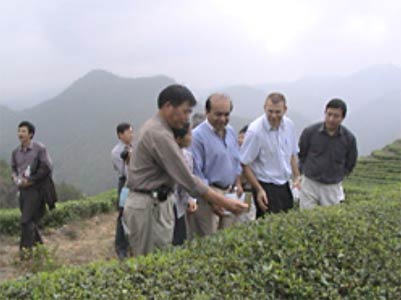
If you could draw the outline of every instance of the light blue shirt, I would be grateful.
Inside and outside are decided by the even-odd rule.
[[[265,114],[252,122],[249,126],[245,136],[244,142],[241,148],[241,162],[245,165],[249,165],[258,180],[268,183],[284,185],[290,178],[292,173],[291,164],[291,156],[295,155],[299,152],[293,123],[288,117],[284,116],[278,129],[273,129],[268,121]]]
[[[224,139],[217,134],[209,122],[206,120],[194,129],[192,144],[190,150],[192,152],[194,160],[194,174],[202,179],[207,185],[216,184],[223,187],[235,184],[236,178],[241,174],[242,170],[240,163],[240,156],[236,133],[230,125],[226,126],[226,133]]]

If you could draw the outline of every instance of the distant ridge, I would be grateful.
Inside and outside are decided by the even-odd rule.
[[[116,186],[116,177],[110,162],[110,150],[117,141],[115,127],[119,122],[129,121],[137,131],[143,122],[157,112],[156,98],[162,88],[176,82],[172,78],[162,75],[149,77],[129,78],[119,76],[105,70],[93,70],[79,78],[54,97],[31,108],[18,112],[0,105],[0,158],[9,161],[11,150],[17,145],[16,130],[18,122],[24,119],[32,120],[38,128],[36,138],[46,144],[54,161],[56,181],[63,180],[76,186],[88,194],[94,194]],[[293,119],[298,133],[306,126],[323,118],[324,104],[333,96],[343,97],[349,105],[349,113],[344,124],[356,133],[360,155],[367,155],[370,151],[401,137],[401,68],[391,65],[384,65],[362,70],[346,77],[307,78],[290,83],[268,83],[255,86],[243,85],[224,87],[218,90],[228,93],[234,101],[234,109],[231,123],[238,129],[263,114],[263,102],[270,91],[279,91],[284,93],[288,102],[288,114]],[[203,112],[203,103],[208,94],[217,90],[204,90],[198,94],[200,102],[196,110]]]

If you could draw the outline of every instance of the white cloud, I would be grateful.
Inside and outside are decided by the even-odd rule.
[[[165,74],[192,86],[203,87],[239,83],[253,83],[271,81],[291,80],[307,75],[345,74],[374,64],[391,63],[401,65],[401,36],[398,31],[401,26],[401,1],[360,0],[350,1],[284,0],[280,1],[262,0],[236,1],[223,0],[187,1],[180,0],[164,1],[84,1],[16,0],[0,2],[0,67],[0,104],[21,97],[34,97],[44,91],[62,87],[94,68],[101,68],[126,76],[142,76],[158,74]]]
[[[299,1],[292,0],[274,1],[252,0],[246,2],[242,1],[220,0],[216,2],[223,14],[233,19],[233,23],[240,27],[244,33],[252,37],[270,53],[279,53],[288,51],[295,41],[316,23],[317,13],[312,5]]]

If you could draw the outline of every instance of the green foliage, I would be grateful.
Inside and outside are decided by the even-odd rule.
[[[55,248],[50,250],[44,245],[38,245],[30,249],[25,249],[18,257],[15,261],[15,265],[16,265],[30,273],[44,272],[48,272],[53,271],[60,267],[60,263],[57,261],[55,253],[57,249]],[[24,256],[24,259],[20,260],[20,256]]]
[[[240,225],[205,239],[198,239],[179,248],[170,248],[166,251],[130,260],[124,263],[104,262],[82,267],[72,267],[62,268],[52,273],[42,273],[3,284],[0,288],[0,298],[5,299],[207,299],[401,299],[401,220],[399,216],[400,200],[385,199],[355,203],[351,206],[341,205],[325,209],[320,208],[312,210],[269,216],[262,220],[246,225]]]
[[[0,160],[0,178],[11,178],[11,170],[8,166],[8,165],[4,160]]]
[[[401,222],[400,213],[401,203],[400,182],[381,178],[400,166],[392,166],[394,160],[389,160],[383,157],[394,150],[390,147],[383,150],[386,154],[380,158],[374,157],[367,158],[346,183],[347,201],[341,205],[304,211],[294,210],[287,214],[267,215],[264,219],[251,223],[238,225],[209,237],[192,241],[182,247],[170,248],[153,254],[121,262],[100,262],[81,267],[63,267],[54,272],[43,272],[0,285],[0,299],[179,299],[401,299]],[[361,180],[357,175],[363,165],[372,176]]]
[[[56,189],[58,197],[58,201],[62,202],[65,201],[75,199],[79,199],[83,198],[83,194],[79,189],[74,186],[63,181],[59,184],[56,184]]]
[[[0,160],[0,208],[11,208],[16,206],[16,198],[15,196],[16,190],[13,186],[11,178],[11,169],[8,165],[4,160]]]
[[[366,190],[367,194],[378,187],[389,184],[396,185],[401,183],[401,140],[396,140],[395,142],[387,146],[381,150],[374,151],[370,157],[363,157],[358,160],[358,163],[353,173],[346,181],[346,186],[354,186]]]
[[[47,213],[42,220],[40,225],[46,227],[58,227],[70,221],[82,218],[88,218],[97,214],[109,212],[115,209],[115,190],[110,190],[110,191],[94,196],[78,200],[73,200],[57,204],[56,209]],[[20,213],[18,209],[5,209],[0,211],[0,233],[7,234],[15,234],[20,232],[20,226],[19,221],[20,217]]]

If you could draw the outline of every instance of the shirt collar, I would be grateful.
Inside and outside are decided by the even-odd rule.
[[[128,144],[128,145],[123,142],[124,141],[119,140],[118,146],[119,145],[121,147],[132,147],[133,145],[133,143],[132,142]]]
[[[209,121],[208,120],[206,117],[205,121],[206,125],[214,132],[216,132],[216,131]]]
[[[266,114],[265,113],[263,120],[264,120],[264,124],[267,131],[272,131],[274,130],[267,118]],[[285,116],[283,116],[283,117],[278,128],[279,129],[283,130],[284,128],[285,130]]]
[[[344,131],[343,127],[344,126],[340,125],[335,135],[339,135],[339,136],[343,135]],[[327,133],[326,129],[325,128],[325,124],[323,121],[321,125],[319,128],[319,132],[323,132]]]
[[[222,137],[210,123],[206,117],[206,120],[204,121],[206,125],[218,138],[222,140],[222,141],[225,145],[227,148],[227,126],[225,126],[224,130],[224,134]]]
[[[125,143],[120,140],[119,141],[118,146],[121,148],[123,148],[127,145]]]
[[[215,133],[218,135],[218,132],[216,130],[208,120],[207,117],[205,121],[205,122],[208,127]],[[225,126],[225,133],[227,130],[227,126]]]
[[[173,130],[169,125],[165,119],[160,113],[160,112],[156,114],[155,119],[158,120],[163,127],[173,134]]]
[[[26,151],[31,150],[33,146],[33,141],[31,140],[26,149]],[[19,147],[19,151],[24,152],[25,152],[23,147],[22,146],[21,144]]]

